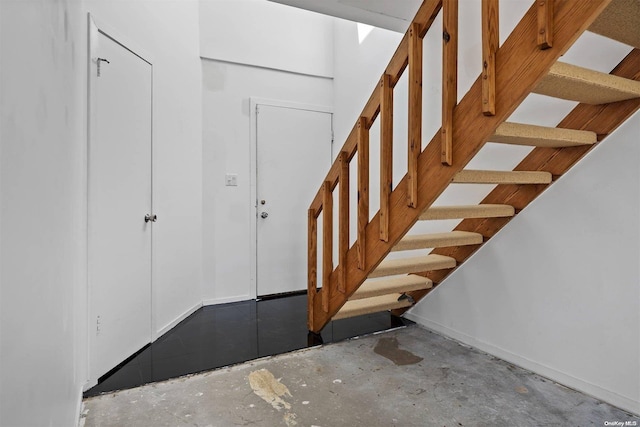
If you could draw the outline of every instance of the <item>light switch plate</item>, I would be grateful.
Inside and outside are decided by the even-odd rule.
[[[237,174],[226,174],[225,177],[225,185],[228,186],[237,186],[238,176]]]

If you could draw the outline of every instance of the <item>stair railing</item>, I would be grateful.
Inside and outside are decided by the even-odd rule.
[[[425,191],[418,183],[433,174],[418,176],[422,149],[422,109],[423,39],[442,10],[443,45],[442,72],[442,125],[440,131],[440,164],[450,170],[438,172],[443,175],[451,175],[469,161],[474,148],[465,149],[465,158],[459,161],[453,158],[454,131],[461,126],[454,127],[454,114],[457,104],[458,16],[458,0],[424,0],[333,164],[308,210],[308,328],[318,332],[365,279],[365,273],[376,267],[383,260],[378,249],[374,260],[367,257],[367,246],[376,246],[366,238],[376,237],[370,228],[373,223],[369,221],[369,131],[378,118],[380,119],[380,206],[376,216],[379,240],[386,243],[386,252],[402,237],[397,226],[395,234],[390,232],[390,203],[393,187],[392,170],[394,88],[408,67],[408,143],[407,147],[406,208],[425,209],[434,199],[418,200],[418,194]],[[527,94],[525,82],[505,97],[502,108],[498,109],[496,80],[498,65],[496,58],[499,47],[499,0],[482,0],[482,56],[481,89],[482,113],[489,120],[484,129],[473,138],[487,138]],[[553,40],[554,0],[536,0],[535,5],[537,18],[537,47],[541,50],[551,48]],[[349,247],[350,223],[350,197],[349,193],[350,163],[357,155],[357,234],[354,248]],[[333,192],[338,186],[338,264],[334,267],[334,235],[333,230],[334,208]],[[544,67],[550,67],[560,54],[556,53],[548,56],[527,75],[527,83],[540,76]],[[318,220],[322,214],[322,287],[318,289]],[[568,9],[580,4],[581,19],[601,6],[574,3],[563,8],[562,19],[569,19]],[[357,271],[350,271],[357,277],[351,278],[347,269],[347,255],[353,249],[357,252]],[[566,44],[578,32],[563,31],[562,43]],[[325,320],[315,323],[314,311],[319,308],[324,312],[320,317]],[[519,40],[512,32],[513,41],[509,54],[513,55],[513,47]],[[473,142],[479,148],[486,140]],[[315,304],[319,297],[322,304]],[[527,31],[522,27],[519,34]]]
[[[379,239],[389,243],[389,223],[390,197],[393,187],[392,172],[394,88],[408,67],[408,155],[407,159],[408,189],[407,205],[413,208],[417,207],[418,187],[418,159],[422,146],[422,90],[423,40],[441,10],[443,14],[443,134],[447,135],[443,144],[443,161],[451,165],[451,131],[453,123],[453,112],[457,99],[457,80],[458,0],[425,0],[421,6],[336,159],[308,211],[308,289],[309,329],[313,330],[313,314],[315,298],[321,298],[323,311],[329,314],[331,297],[337,292],[344,294],[346,289],[347,271],[345,267],[350,235],[349,210],[350,205],[349,184],[350,163],[357,154],[357,235],[355,245],[357,252],[359,269],[363,270],[367,267],[365,233],[369,220],[369,131],[379,117],[380,123],[380,159],[379,172],[380,180]],[[334,208],[333,193],[338,184],[338,265],[334,268],[334,237],[333,228]],[[322,214],[322,288],[318,289],[318,219]]]

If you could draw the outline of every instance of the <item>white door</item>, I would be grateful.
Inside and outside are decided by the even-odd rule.
[[[256,267],[257,295],[262,296],[304,290],[307,286],[307,210],[329,169],[331,162],[332,117],[331,113],[258,104],[257,109],[257,168],[256,183],[257,205],[257,258]]]
[[[153,222],[145,222],[145,215],[152,213],[151,187],[152,65],[101,32],[92,36],[92,53],[90,107],[91,108],[88,176],[89,180],[89,253],[89,287],[91,306],[90,330],[91,334],[91,379],[96,380],[151,341],[151,230]]]

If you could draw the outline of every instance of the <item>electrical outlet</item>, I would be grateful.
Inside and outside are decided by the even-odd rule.
[[[238,176],[237,174],[226,174],[225,177],[225,185],[228,186],[237,186]]]

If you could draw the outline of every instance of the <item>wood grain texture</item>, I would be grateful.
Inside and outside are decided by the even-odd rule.
[[[557,126],[561,128],[590,131],[597,133],[601,142],[640,108],[640,98],[606,105],[578,104]],[[598,144],[566,148],[535,148],[514,170],[546,170],[555,175],[563,175],[585,155]],[[510,203],[520,210],[524,208],[549,186],[527,186],[499,185],[481,203]],[[492,237],[509,222],[510,218],[497,218],[481,220],[464,220],[454,229],[481,233],[486,237]],[[633,49],[610,74],[640,81],[640,49]],[[462,247],[434,249],[431,253],[454,257],[462,264],[478,247],[464,246]],[[442,282],[451,272],[425,272],[423,275],[433,280],[434,284]],[[411,296],[417,301],[424,297],[428,292],[411,292]],[[393,313],[400,315],[405,311],[399,310]]]
[[[317,298],[311,330],[318,333],[360,285],[415,223],[421,211],[426,210],[445,189],[455,174],[463,168],[483,146],[496,129],[520,104],[547,72],[560,56],[586,29],[610,0],[594,0],[587,2],[576,0],[566,0],[556,4],[555,18],[554,49],[542,50],[538,49],[536,37],[537,21],[536,5],[531,6],[499,49],[496,59],[496,116],[484,116],[480,107],[481,91],[480,75],[454,110],[454,124],[453,153],[455,161],[452,167],[442,166],[440,157],[442,141],[441,131],[436,133],[418,159],[419,193],[418,205],[416,209],[407,208],[406,178],[398,184],[390,197],[391,219],[388,242],[379,240],[380,230],[379,212],[366,227],[366,265],[364,269],[358,268],[356,247],[351,247],[347,255],[348,279],[345,294],[334,294],[330,297],[328,314],[322,311]],[[534,193],[526,188],[538,186],[517,186]],[[493,219],[498,222],[507,219]],[[486,236],[491,234],[480,232]]]
[[[418,175],[417,161],[422,148],[422,116],[423,52],[423,41],[419,34],[419,24],[413,23],[409,29],[409,74],[408,97],[408,160],[407,167],[408,197],[407,202],[409,207],[416,207],[418,195]]]
[[[350,199],[349,195],[350,185],[350,175],[348,153],[341,152],[338,159],[341,165],[339,199],[339,203],[338,207],[339,211],[338,215],[339,219],[338,250],[339,257],[340,279],[338,282],[338,291],[343,293],[345,292],[346,272],[346,258],[349,247],[349,225]]]
[[[369,222],[369,131],[366,127],[366,118],[361,117],[358,122],[357,126],[358,132],[358,141],[357,145],[358,159],[357,179],[358,179],[358,207],[357,242],[358,268],[364,269],[366,261],[365,243],[366,239],[366,227]]]
[[[442,125],[441,162],[449,166],[453,165],[454,111],[457,101],[457,82],[458,72],[457,68],[458,54],[458,0],[443,0],[443,52],[442,75]]]
[[[538,6],[538,12],[537,21],[538,25],[537,42],[540,49],[547,49],[553,47],[554,9],[554,0],[537,0],[536,2]]]
[[[317,219],[313,209],[308,209],[308,235],[307,239],[308,245],[308,257],[307,261],[308,277],[307,299],[308,303],[307,315],[308,321],[307,319],[308,326],[312,323],[315,300],[317,292]]]
[[[495,115],[496,93],[496,75],[496,53],[499,47],[499,0],[482,0],[482,50],[483,54],[482,89],[482,110],[484,115]]]
[[[390,84],[391,80],[391,75],[385,75],[381,80],[380,84],[381,88],[381,98],[380,102],[381,108],[380,121],[380,203],[379,220],[380,228],[379,239],[385,241],[389,240],[390,206],[389,199],[392,191],[393,163],[393,89]]]
[[[392,75],[391,84],[392,88],[397,84],[408,64],[408,33],[406,33],[399,45],[383,74]],[[420,7],[413,21],[420,25],[420,37],[423,38],[432,25],[440,11],[442,6],[442,0],[425,0]],[[381,86],[377,83],[360,116],[367,119],[367,130],[371,127],[379,114],[380,110],[380,96],[379,92]],[[346,140],[341,150],[349,153],[349,160],[355,154],[357,142],[357,123],[356,123]],[[333,189],[337,183],[339,172],[337,162],[334,162],[327,175],[324,181],[330,181]],[[320,207],[322,203],[322,188],[320,188],[317,193],[311,205],[315,212],[316,216],[319,215]]]
[[[331,280],[333,269],[333,196],[330,182],[325,181],[323,187],[323,202],[322,206],[323,218],[323,236],[322,240],[323,246],[323,264],[322,268],[323,274],[322,291],[321,289],[322,299],[322,310],[328,314],[330,301],[332,294],[332,285]]]

